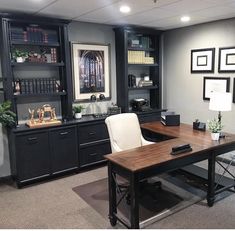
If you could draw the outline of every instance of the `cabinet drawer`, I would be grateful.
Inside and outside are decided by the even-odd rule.
[[[145,123],[155,121],[160,121],[161,117],[160,113],[152,113],[150,114],[142,114],[140,115],[139,113],[138,118],[140,123]]]
[[[105,123],[103,122],[104,123],[95,124],[91,124],[83,126],[79,126],[78,131],[80,144],[82,144],[97,141],[105,139],[108,139],[109,137],[107,129]]]
[[[103,154],[104,155],[111,153],[111,149],[110,144],[109,142],[105,142],[105,143],[93,145],[88,146],[84,147],[81,148],[79,153],[80,159],[80,166],[84,166],[85,165],[94,163],[99,161],[104,160]]]

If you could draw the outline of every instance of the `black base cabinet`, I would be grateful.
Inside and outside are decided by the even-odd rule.
[[[34,131],[28,131],[30,130],[22,131],[12,132],[11,137],[11,165],[13,178],[15,179],[18,187],[20,187],[25,184],[63,172],[74,170],[78,170],[78,157],[77,134],[77,126],[75,125],[73,126],[68,126],[56,128],[49,128],[37,129]]]
[[[58,126],[49,127],[43,128],[31,129],[24,126],[14,129],[10,132],[9,143],[12,175],[16,182],[18,187],[19,187],[44,179],[52,178],[57,175],[72,172],[78,172],[79,170],[92,165],[105,162],[104,155],[111,153],[109,137],[107,129],[103,119],[96,120],[91,116],[83,116],[82,120],[76,120],[68,122]]]

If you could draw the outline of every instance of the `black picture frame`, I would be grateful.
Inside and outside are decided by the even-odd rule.
[[[204,77],[203,82],[203,100],[210,100],[210,93],[214,91],[215,90],[219,92],[229,92],[230,86],[230,77]]]
[[[214,69],[215,53],[215,48],[207,48],[203,49],[195,49],[191,50],[191,73],[214,73]]]
[[[219,48],[219,55],[218,68],[218,72],[221,73],[228,73],[235,72],[235,47],[225,47],[223,48]]]

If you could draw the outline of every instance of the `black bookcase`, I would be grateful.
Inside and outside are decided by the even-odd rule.
[[[27,120],[29,115],[28,109],[36,109],[44,104],[50,104],[56,109],[56,113],[59,118],[68,119],[72,118],[72,86],[70,62],[70,52],[68,40],[68,34],[67,27],[68,21],[48,18],[44,18],[15,15],[11,15],[6,17],[1,17],[1,46],[2,56],[1,60],[2,64],[3,84],[5,99],[13,102],[12,109],[17,113],[17,122]],[[23,56],[23,58],[18,58],[15,56]]]
[[[160,112],[162,111],[161,98],[161,89],[160,66],[161,66],[160,59],[160,38],[161,32],[150,28],[128,27],[119,27],[114,29],[115,33],[116,53],[117,90],[117,103],[121,108],[123,112],[132,112],[132,105],[133,99],[143,99],[147,100],[147,106],[142,109],[144,110],[135,110],[141,122],[146,122],[160,119]]]

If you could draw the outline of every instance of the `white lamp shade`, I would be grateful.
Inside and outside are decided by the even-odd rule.
[[[231,93],[225,92],[214,92],[210,94],[210,97],[209,110],[216,111],[231,111],[232,103],[232,97]]]

